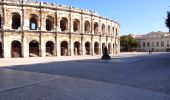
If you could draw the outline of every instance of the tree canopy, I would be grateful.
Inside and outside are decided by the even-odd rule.
[[[170,12],[168,10],[167,15],[167,19],[165,21],[166,27],[168,27],[169,28],[169,32],[170,34]]]
[[[120,44],[123,51],[131,51],[132,48],[136,48],[138,45],[137,39],[133,38],[132,35],[123,35],[125,36],[121,36],[120,39]]]

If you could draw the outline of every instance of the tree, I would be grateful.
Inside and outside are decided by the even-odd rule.
[[[129,35],[125,35],[120,37],[120,44],[123,51],[131,51],[132,48],[136,48],[138,46],[138,42],[137,39],[133,38],[131,34]]]
[[[167,15],[167,19],[165,21],[166,27],[169,28],[169,34],[170,32],[170,12],[168,10]]]

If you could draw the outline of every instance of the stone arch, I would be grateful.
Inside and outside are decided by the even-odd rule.
[[[108,26],[108,34],[110,34],[111,33],[110,26],[109,24]]]
[[[60,45],[61,55],[62,56],[68,56],[68,51],[69,53],[68,48],[68,42],[66,41],[62,41]]]
[[[47,41],[46,44],[46,56],[54,56],[54,43],[51,41]]]
[[[3,51],[2,46],[2,42],[0,42],[0,58],[4,57],[3,56]]]
[[[111,54],[111,43],[109,43],[108,46],[108,53]]]
[[[85,33],[90,33],[90,22],[89,21],[85,21],[84,28]]]
[[[100,43],[96,42],[94,44],[94,53],[98,55],[99,53],[99,44]]]
[[[90,51],[91,47],[90,49],[90,42],[86,42],[85,45],[85,47],[86,55],[90,55],[91,54]]]
[[[74,55],[80,55],[80,42],[76,41],[75,43],[74,41]]]
[[[102,43],[102,54],[104,54],[104,48],[106,47],[105,43]]]
[[[76,32],[80,31],[80,21],[77,19],[75,19],[73,23],[73,31]]]
[[[118,35],[118,29],[114,30],[116,31],[116,35]]]
[[[62,17],[60,21],[60,25],[61,31],[65,31],[68,30],[68,19],[66,17]]]
[[[105,26],[106,25],[102,24],[102,33],[104,36],[105,32]]]
[[[98,30],[99,26],[97,22],[95,22],[94,25],[94,33],[97,34],[98,34]]]
[[[21,16],[17,13],[12,13],[12,29],[19,29],[17,28],[21,27]]]
[[[112,34],[114,35],[115,28],[113,26],[112,29]]]
[[[31,14],[29,22],[30,26],[29,24],[30,30],[37,30],[38,26],[38,16],[34,14]]]
[[[32,57],[40,56],[39,51],[39,44],[36,40],[32,40],[29,44],[29,56]]]
[[[21,47],[22,49],[21,44],[19,41],[15,40],[13,42],[12,40],[11,47],[11,57],[15,58],[18,57],[22,57],[22,51]]]
[[[50,16],[48,16],[46,20],[46,30],[49,31],[53,30],[54,26],[54,18]]]

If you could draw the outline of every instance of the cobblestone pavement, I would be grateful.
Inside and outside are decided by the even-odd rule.
[[[88,55],[88,57],[80,58],[84,60],[78,60],[74,58],[66,58],[62,61],[58,58],[44,58],[45,60],[40,59],[36,58],[32,58],[33,62],[30,60],[28,62],[23,59],[21,61],[17,61],[17,64],[13,64],[14,59],[5,59],[0,69],[0,100],[170,100],[170,53],[155,53],[151,55],[144,53],[141,54],[137,53],[130,54],[129,53],[117,55],[112,57],[112,60],[108,61],[104,61],[100,60],[98,56],[90,59]],[[10,64],[5,64],[9,60]],[[0,63],[3,62],[0,58]],[[29,63],[31,65],[24,65]],[[17,65],[22,63],[23,65]],[[8,66],[12,64],[14,66]]]

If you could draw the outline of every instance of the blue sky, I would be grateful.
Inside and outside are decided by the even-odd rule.
[[[83,9],[87,9],[96,11],[98,14],[112,19],[116,21],[121,24],[121,30],[120,28],[121,35],[132,33],[135,34],[143,34],[148,33],[152,31],[159,31],[168,32],[168,28],[166,28],[164,22],[166,18],[166,12],[169,11],[170,11],[170,1],[168,0],[37,0],[40,1],[50,2],[61,4],[78,7]]]

